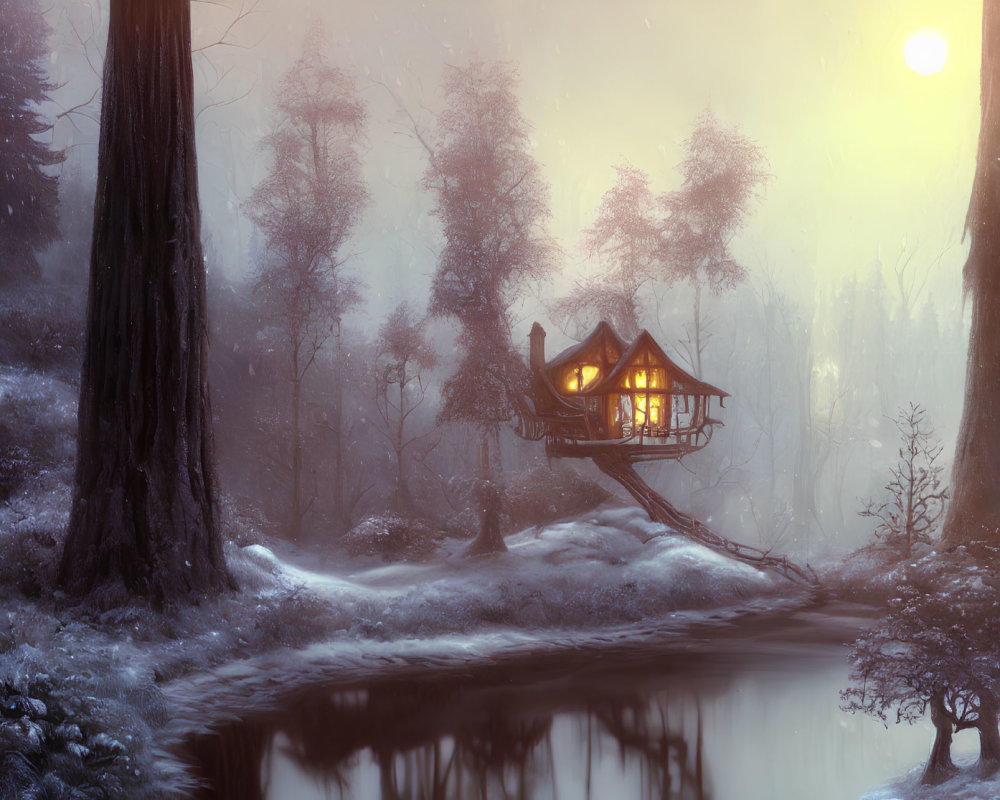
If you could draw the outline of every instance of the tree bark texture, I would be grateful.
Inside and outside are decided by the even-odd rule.
[[[206,376],[205,266],[202,257],[195,149],[189,0],[111,0],[107,54],[104,68],[102,114],[85,351],[80,394],[78,448],[72,511],[59,574],[60,583],[72,594],[88,594],[101,605],[114,605],[137,593],[159,601],[216,588],[228,582],[215,516],[211,421]]]
[[[1000,709],[997,699],[991,692],[984,690],[979,693],[980,697],[979,717],[977,725],[980,742],[980,755],[978,765],[978,770],[981,777],[988,777],[1000,770],[1000,729],[998,729],[998,713]]]
[[[972,318],[963,414],[958,437],[952,480],[952,498],[941,535],[948,546],[974,542],[1000,543],[1000,1],[984,0],[981,81],[981,124],[976,171],[966,225],[971,241],[970,251],[964,272],[965,288],[972,301]]]
[[[936,731],[935,738],[931,753],[921,778],[921,784],[928,785],[938,785],[954,775],[956,768],[951,758],[951,748],[953,736],[953,726],[945,707],[943,695],[937,692],[930,698],[930,711],[931,719]]]
[[[507,548],[500,529],[501,495],[492,470],[489,445],[490,433],[483,431],[481,435],[479,454],[479,475],[475,492],[475,497],[479,506],[480,528],[478,535],[466,551],[466,555],[476,555],[506,552]]]

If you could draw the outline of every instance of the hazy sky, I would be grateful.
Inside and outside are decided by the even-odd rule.
[[[206,109],[198,119],[205,221],[228,272],[246,269],[250,230],[238,209],[266,168],[252,150],[267,129],[273,84],[296,57],[306,26],[324,22],[331,45],[330,60],[354,75],[369,110],[365,168],[373,201],[353,244],[357,264],[371,287],[376,313],[405,296],[422,303],[435,258],[436,224],[428,215],[431,200],[419,187],[426,161],[386,85],[431,129],[444,65],[499,58],[514,62],[520,70],[522,111],[533,127],[535,154],[552,186],[552,232],[564,249],[566,271],[553,293],[587,267],[579,249],[580,233],[593,219],[602,194],[614,180],[613,166],[626,160],[649,172],[655,192],[677,187],[681,146],[696,115],[707,106],[765,147],[774,177],[736,249],[752,272],[769,263],[781,279],[812,275],[818,282],[865,268],[877,255],[892,264],[902,248],[917,251],[916,262],[930,263],[944,251],[936,284],[955,303],[965,248],[959,244],[973,169],[978,123],[978,80],[981,3],[970,0],[632,0],[563,0],[533,3],[514,0],[298,0],[260,0],[256,13],[230,35],[241,47],[215,47],[196,63],[205,85],[215,83],[213,69],[233,68],[210,96],[228,104]],[[937,27],[948,41],[949,57],[941,73],[922,77],[905,66],[902,50],[907,36],[922,26]],[[195,43],[209,41],[230,16],[226,7],[195,5]]]

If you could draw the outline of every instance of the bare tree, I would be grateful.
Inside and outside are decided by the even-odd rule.
[[[976,728],[980,739],[980,773],[988,776],[1000,767],[1000,733],[998,729],[998,677],[996,668],[1000,618],[996,613],[999,586],[968,554],[946,555],[918,562],[908,573],[887,616],[857,640],[850,657],[852,686],[841,693],[843,710],[860,711],[885,721],[893,711],[896,722],[916,722],[929,711],[936,731],[935,742],[921,781],[932,785],[947,779],[955,771],[949,754],[953,732]]]
[[[350,79],[324,59],[322,35],[313,32],[307,39],[302,54],[282,79],[277,92],[275,129],[261,142],[272,162],[268,176],[255,188],[247,207],[248,215],[263,234],[267,246],[259,261],[256,287],[273,335],[287,353],[291,401],[291,481],[289,510],[290,536],[297,539],[312,500],[304,498],[303,464],[302,384],[320,351],[332,337],[335,345],[335,396],[333,420],[335,456],[334,503],[342,517],[345,510],[343,449],[341,429],[342,403],[340,389],[340,324],[343,314],[360,300],[358,280],[344,272],[344,246],[367,201],[356,146],[365,115]]]
[[[407,476],[408,452],[428,434],[414,434],[409,423],[427,396],[426,373],[437,364],[437,353],[427,338],[424,322],[417,319],[405,301],[395,309],[379,329],[374,367],[375,406],[378,417],[378,427],[391,445],[396,461],[396,485],[393,504],[398,514],[412,511],[413,503]]]
[[[875,533],[891,544],[898,546],[908,557],[915,542],[928,541],[943,515],[948,493],[946,488],[941,487],[940,475],[943,468],[936,462],[943,448],[937,443],[933,429],[926,421],[926,411],[919,406],[911,403],[907,409],[899,411],[895,423],[902,442],[899,451],[899,462],[890,469],[891,480],[885,486],[889,498],[879,502],[870,499],[860,514],[877,520]]]
[[[73,503],[58,581],[73,594],[92,594],[99,604],[118,604],[130,594],[144,594],[160,600],[216,589],[228,581],[214,509],[213,451],[206,374],[205,268],[202,256],[195,150],[189,0],[162,0],[154,4],[111,0],[106,56],[85,353],[81,381],[78,448]]]
[[[442,223],[445,240],[431,288],[431,314],[455,317],[461,328],[464,353],[456,373],[445,383],[442,419],[473,424],[479,432],[482,526],[473,551],[505,550],[499,530],[499,493],[492,481],[491,442],[495,455],[500,426],[516,414],[527,380],[527,370],[512,344],[510,311],[531,282],[544,278],[552,268],[554,248],[543,227],[548,215],[548,188],[529,150],[529,127],[520,112],[515,92],[516,74],[510,66],[476,64],[463,69],[449,68],[444,84],[449,106],[439,117],[435,141],[429,145],[430,163],[424,185],[435,194],[434,213]]]
[[[746,279],[746,269],[735,260],[729,248],[731,240],[746,222],[751,202],[759,193],[769,177],[763,149],[736,129],[722,126],[709,109],[697,118],[692,134],[685,142],[686,156],[679,167],[684,179],[681,189],[662,195],[659,199],[665,213],[664,232],[661,244],[661,277],[671,284],[681,281],[687,281],[695,290],[693,323],[689,332],[691,363],[695,376],[702,376],[702,356],[706,342],[705,323],[702,314],[702,291],[705,286],[716,293],[727,290]]]

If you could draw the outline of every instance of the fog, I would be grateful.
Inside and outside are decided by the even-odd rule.
[[[704,378],[732,394],[713,444],[690,459],[646,469],[649,482],[735,539],[813,557],[849,550],[871,538],[871,523],[858,518],[859,498],[878,496],[898,450],[892,418],[909,401],[925,406],[944,446],[942,465],[948,466],[961,406],[965,348],[960,273],[967,249],[962,234],[975,158],[981,4],[856,0],[803,4],[792,0],[631,2],[281,2],[194,3],[197,127],[203,230],[213,298],[213,381],[223,490],[280,528],[283,480],[265,465],[283,446],[262,418],[286,415],[279,365],[262,346],[250,290],[262,243],[246,213],[246,202],[269,168],[260,142],[273,128],[277,84],[301,52],[307,31],[324,29],[327,59],[352,78],[367,115],[360,151],[369,202],[342,255],[350,254],[345,270],[363,280],[362,303],[343,320],[347,386],[342,422],[357,482],[351,524],[388,506],[390,455],[374,431],[365,368],[378,327],[401,300],[423,315],[443,238],[424,179],[428,156],[416,133],[431,133],[445,104],[441,88],[446,67],[501,60],[517,68],[519,108],[531,127],[530,147],[551,192],[548,230],[559,249],[556,274],[514,309],[514,340],[527,355],[527,331],[536,319],[547,329],[549,358],[574,342],[550,319],[549,305],[597,267],[580,242],[622,162],[645,170],[654,194],[679,188],[678,166],[695,119],[706,108],[764,148],[771,178],[730,247],[750,277],[735,290],[705,299],[711,337],[705,352]],[[86,272],[106,6],[78,0],[51,5],[54,144],[67,149],[61,175],[63,238],[45,257],[49,274],[82,286]],[[441,356],[413,429],[436,443],[415,475],[432,515],[452,515],[443,486],[472,467],[467,433],[434,422],[440,387],[458,364],[454,324],[438,317],[430,322]],[[690,288],[659,284],[642,296],[641,322],[683,367],[683,341],[691,313]],[[943,71],[923,77],[907,67],[901,51],[910,32],[929,25],[949,42]],[[328,419],[332,349],[326,347],[304,390],[314,419]],[[503,443],[504,472],[516,477],[543,447],[508,438]],[[317,487],[329,480],[328,441],[318,432],[307,445],[308,471]],[[331,510],[320,495],[311,513],[314,535],[328,527]]]

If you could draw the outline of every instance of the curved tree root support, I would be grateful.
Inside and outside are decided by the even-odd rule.
[[[623,486],[647,512],[652,520],[667,525],[686,536],[711,549],[760,569],[774,570],[787,578],[813,585],[819,583],[816,574],[808,565],[804,568],[792,562],[785,556],[773,556],[761,549],[728,540],[712,531],[695,518],[678,510],[644,481],[635,470],[627,455],[610,450],[608,452],[593,454],[592,459],[600,470]]]

